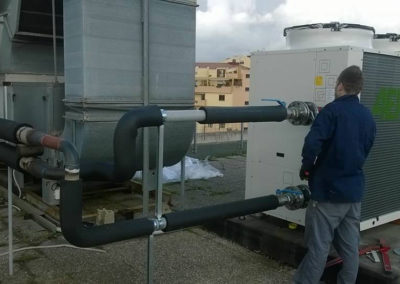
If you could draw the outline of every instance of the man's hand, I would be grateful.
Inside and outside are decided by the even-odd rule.
[[[304,168],[304,166],[302,166],[299,173],[299,176],[301,180],[308,180],[310,176],[310,170]]]

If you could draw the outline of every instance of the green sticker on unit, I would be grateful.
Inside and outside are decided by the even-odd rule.
[[[384,120],[393,120],[400,119],[400,88],[381,88],[376,99],[375,103],[372,108],[372,113],[377,116]]]

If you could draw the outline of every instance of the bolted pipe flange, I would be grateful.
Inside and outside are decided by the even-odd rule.
[[[316,117],[318,113],[318,108],[314,103],[310,102],[293,101],[288,107],[288,120],[294,125],[309,125],[313,122]]]
[[[159,218],[155,218],[149,219],[153,222],[154,226],[154,232],[157,231],[159,231],[165,229],[167,225],[167,222],[165,218],[163,217]]]
[[[306,208],[308,204],[308,202],[310,198],[310,194],[309,189],[307,185],[299,185],[297,186],[289,186],[282,190],[277,190],[276,192],[279,202],[279,203],[282,207],[283,205],[290,210],[296,210],[302,208]]]

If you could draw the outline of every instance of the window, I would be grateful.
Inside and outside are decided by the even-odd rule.
[[[246,74],[246,78],[250,78],[250,74]]]
[[[225,78],[225,69],[217,69],[217,78]]]
[[[242,80],[240,79],[234,79],[234,86],[242,86]]]
[[[219,95],[219,101],[225,101],[225,95]]]
[[[234,70],[233,73],[236,74],[237,74],[237,70]]]
[[[240,64],[244,64],[244,61],[240,61]]]
[[[200,94],[201,100],[205,100],[205,94]]]
[[[249,87],[246,87],[245,90],[247,93],[249,91]]]
[[[224,129],[225,127],[225,123],[220,123],[219,125],[219,129]]]
[[[208,124],[208,127],[211,128],[212,128],[213,125],[212,124]]]
[[[249,105],[249,101],[245,101],[245,105]]]
[[[47,42],[52,42],[47,40],[52,38],[53,31],[52,22],[52,8],[51,1],[35,0],[37,1],[29,0],[25,0],[17,2],[21,5],[20,9],[19,22],[17,26],[17,36],[21,37],[28,40]],[[59,39],[63,37],[63,1],[55,1],[55,12],[57,19],[55,28],[57,37]],[[1,0],[1,3],[8,1]]]

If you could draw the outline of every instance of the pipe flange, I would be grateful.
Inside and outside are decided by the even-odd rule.
[[[31,157],[22,157],[19,161],[19,165],[21,169],[26,170],[28,169],[30,164],[34,161],[35,158]]]
[[[289,115],[288,120],[294,125],[310,125],[315,119],[318,113],[318,108],[314,103],[310,102],[293,101],[288,107],[288,113]]]
[[[33,128],[28,126],[22,126],[24,127],[19,128],[16,133],[16,138],[19,142],[27,145],[29,144],[27,136],[33,131]]]
[[[307,185],[299,185],[297,186],[289,186],[282,190],[277,190],[277,194],[278,200],[280,205],[284,205],[290,210],[296,210],[298,209],[307,207],[309,199],[310,199],[310,194],[309,189]]]
[[[78,169],[71,169],[65,168],[65,177],[64,177],[66,181],[77,181],[79,180],[79,176],[80,170]]]
[[[153,222],[154,226],[154,231],[158,231],[162,230],[166,228],[167,224],[166,218],[162,217],[161,218],[157,218],[149,219]]]
[[[161,114],[163,122],[165,122],[167,119],[168,115],[166,110],[162,109],[160,109]]]

